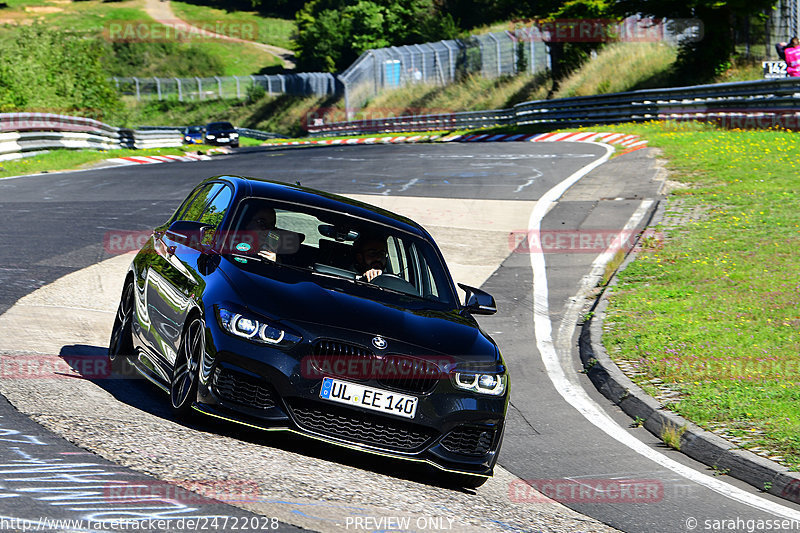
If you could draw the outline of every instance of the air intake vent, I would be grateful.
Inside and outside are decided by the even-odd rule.
[[[383,449],[412,452],[419,449],[431,439],[432,435],[422,427],[387,418],[331,406],[321,406],[311,403],[295,403],[290,406],[297,424],[304,429],[350,442],[364,444]]]
[[[482,456],[488,453],[493,443],[496,431],[494,428],[483,428],[462,426],[450,432],[441,442],[442,446],[451,452],[471,456]]]
[[[275,397],[270,386],[253,377],[225,369],[217,368],[214,374],[213,387],[218,396],[224,400],[256,408],[267,409],[275,406]]]

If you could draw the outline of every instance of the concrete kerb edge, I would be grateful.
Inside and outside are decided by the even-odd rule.
[[[642,421],[642,425],[660,440],[664,431],[671,428],[684,430],[680,440],[680,451],[691,458],[698,461],[719,472],[743,481],[762,491],[796,503],[800,503],[800,472],[794,472],[775,462],[743,449],[715,434],[705,430],[675,413],[668,410],[625,375],[608,354],[602,343],[602,330],[606,310],[609,304],[608,294],[617,283],[616,272],[593,306],[591,317],[580,325],[579,342],[579,354],[586,373],[599,392],[635,420]],[[662,201],[648,226],[652,227],[663,217],[664,207]],[[617,271],[621,271],[636,258],[636,251],[631,251]]]

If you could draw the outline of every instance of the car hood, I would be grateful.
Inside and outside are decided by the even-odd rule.
[[[374,336],[380,335],[391,342],[387,352],[393,351],[392,340],[417,353],[442,354],[466,360],[496,360],[498,356],[496,345],[477,325],[472,319],[461,315],[457,310],[442,310],[427,308],[407,308],[396,304],[372,300],[369,296],[381,298],[382,294],[375,289],[356,285],[348,281],[331,280],[314,276],[313,282],[308,272],[292,272],[287,269],[267,267],[274,276],[268,277],[245,270],[223,259],[220,266],[236,292],[249,309],[290,326],[294,326],[313,337],[325,337],[349,334],[345,339],[361,338],[363,344],[369,344]],[[417,300],[410,306],[421,305]]]

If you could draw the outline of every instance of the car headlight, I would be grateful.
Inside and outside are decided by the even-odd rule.
[[[230,136],[232,138],[238,138],[239,136],[239,134],[237,133],[231,133]]]
[[[288,345],[295,344],[300,341],[301,337],[277,325],[272,324],[263,318],[255,318],[254,316],[233,311],[219,306],[217,312],[220,324],[225,331],[239,337],[258,343],[276,345]]]
[[[206,136],[208,138],[206,139],[211,139],[211,140],[215,139],[215,135],[211,134],[210,134]]]
[[[505,392],[507,384],[507,374],[487,373],[462,373],[458,372],[454,374],[454,382],[457,387],[462,389],[495,396],[500,396]]]

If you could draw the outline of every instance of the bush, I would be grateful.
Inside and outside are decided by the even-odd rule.
[[[98,40],[37,24],[4,32],[0,45],[0,112],[29,110],[73,113],[100,118],[105,112],[118,108],[121,104],[113,84],[109,81],[103,65],[107,49]]]
[[[250,104],[256,102],[260,100],[266,96],[266,89],[262,85],[256,84],[252,84],[247,87],[246,91],[247,103]]]
[[[110,45],[114,60],[108,65],[109,75],[124,77],[128,76],[189,77],[197,76],[204,77],[224,74],[225,66],[219,58],[212,55],[203,47],[187,43],[171,42],[115,42]]]

